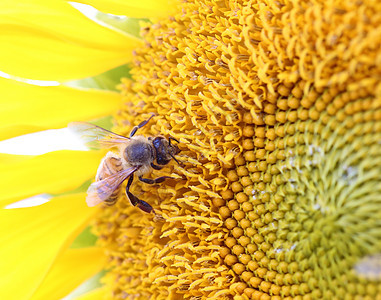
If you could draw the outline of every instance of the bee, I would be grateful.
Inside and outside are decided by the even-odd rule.
[[[181,151],[172,141],[179,142],[170,136],[167,140],[164,136],[147,137],[140,135],[135,135],[139,128],[147,124],[154,115],[151,115],[151,117],[133,128],[128,138],[92,124],[83,122],[74,122],[69,124],[68,128],[82,139],[89,147],[97,149],[106,148],[108,149],[115,148],[116,152],[110,150],[102,160],[97,171],[95,182],[91,184],[87,191],[86,203],[90,207],[97,205],[103,202],[108,205],[112,205],[116,203],[120,193],[122,183],[128,179],[126,189],[126,193],[132,205],[136,206],[145,212],[149,213],[154,211],[151,205],[132,194],[130,190],[135,174],[141,182],[149,184],[160,183],[171,176],[163,176],[155,179],[143,178],[144,175],[153,169],[159,170],[173,159],[179,164],[175,156]]]

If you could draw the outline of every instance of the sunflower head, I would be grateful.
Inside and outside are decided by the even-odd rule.
[[[97,74],[100,69],[126,63],[132,57],[131,78],[122,79],[119,85],[122,103],[114,118],[114,132],[127,136],[135,126],[155,115],[146,126],[139,128],[139,134],[167,140],[167,144],[156,144],[163,168],[144,175],[150,178],[168,176],[164,182],[152,185],[135,181],[130,192],[154,207],[155,214],[146,214],[132,205],[123,193],[114,206],[102,206],[96,218],[76,196],[66,195],[33,212],[37,213],[54,204],[63,212],[78,208],[71,218],[76,222],[48,236],[55,243],[43,265],[49,266],[58,251],[71,241],[69,231],[78,232],[92,219],[93,229],[107,258],[106,273],[102,280],[106,297],[114,299],[304,299],[381,299],[380,255],[381,251],[381,17],[381,2],[369,0],[357,1],[225,1],[197,0],[178,3],[181,7],[169,17],[154,23],[142,23],[141,32],[142,42],[104,27],[95,35],[95,24],[72,27],[71,19],[56,23],[60,30],[67,30],[62,39],[53,39],[44,49],[58,48],[67,54],[68,63],[55,64],[54,69],[62,69],[59,80],[66,80],[72,68],[78,77]],[[75,163],[71,162],[68,177],[89,178],[89,167],[100,155],[87,153]],[[95,93],[96,99],[90,92],[84,94],[95,102],[101,102],[111,111],[119,104],[117,92]],[[24,67],[26,75],[45,80],[53,65],[44,63],[40,68]],[[5,59],[1,63],[12,71],[16,63],[33,66],[34,56],[24,56],[20,60]],[[42,30],[41,40],[55,35],[56,27],[38,25],[31,32]],[[68,101],[79,102],[83,94],[61,86],[57,93],[69,90]],[[96,105],[93,114],[79,114],[77,119],[90,119],[97,116],[104,106]],[[51,115],[45,126],[59,126],[58,113]],[[49,220],[58,227],[66,217],[56,218],[57,211]],[[12,225],[23,224],[24,214],[16,216]],[[87,172],[73,172],[74,165],[82,166]],[[32,125],[40,124],[40,118],[27,119]],[[62,188],[49,187],[52,193],[62,192]],[[32,174],[23,187],[34,183]],[[70,10],[60,6],[63,17]],[[26,296],[13,287],[16,296]],[[33,250],[29,257],[41,258]],[[49,176],[55,175],[54,170],[47,168]],[[44,15],[60,17],[48,11]],[[78,36],[69,39],[78,28]],[[87,45],[86,51],[81,48],[76,45]],[[65,110],[57,106],[57,113]],[[62,179],[62,186],[70,186]],[[56,241],[65,238],[65,244]],[[37,222],[38,228],[46,228]]]
[[[135,193],[144,196],[160,213],[160,217],[142,215],[123,198],[116,207],[105,210],[96,225],[101,244],[109,250],[111,271],[105,278],[113,288],[114,297],[218,299],[233,297],[237,299],[278,299],[286,297],[309,299],[332,299],[336,297],[380,297],[379,278],[372,281],[366,273],[358,273],[355,267],[363,258],[380,252],[380,180],[381,100],[379,52],[380,40],[378,11],[379,5],[373,2],[336,4],[332,2],[320,3],[198,1],[194,3],[184,1],[182,11],[167,20],[142,28],[145,45],[134,52],[133,82],[125,79],[120,87],[124,96],[124,106],[116,118],[118,131],[124,133],[153,112],[159,116],[151,126],[143,129],[144,134],[153,135],[163,134],[172,136],[181,142],[182,151],[179,158],[183,165],[171,164],[161,171],[177,179],[153,188],[143,185],[134,185]]]

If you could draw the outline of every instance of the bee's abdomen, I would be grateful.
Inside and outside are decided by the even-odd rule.
[[[123,168],[121,158],[117,157],[114,153],[111,152],[110,151],[102,161],[98,169],[98,171],[96,177],[96,181],[99,181],[104,179],[120,171],[122,171]],[[105,204],[110,205],[111,205],[115,204],[118,199],[120,193],[121,187],[120,185],[112,194],[106,201],[105,199]]]
[[[105,204],[110,206],[115,204],[118,199],[120,192],[121,188],[119,186],[107,200],[105,200]]]

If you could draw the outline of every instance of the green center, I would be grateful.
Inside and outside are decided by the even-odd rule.
[[[308,288],[328,298],[333,295],[339,295],[339,289],[352,295],[365,293],[364,285],[356,285],[370,280],[368,269],[354,268],[363,258],[381,252],[381,134],[380,130],[381,122],[375,119],[377,111],[362,111],[361,106],[368,100],[360,99],[348,105],[359,106],[358,111],[340,121],[340,114],[330,117],[327,112],[321,113],[320,121],[307,123],[304,131],[295,132],[289,139],[295,139],[295,147],[285,148],[287,159],[278,162],[280,184],[275,195],[284,199],[278,208],[279,222],[275,230],[277,238],[273,245],[275,258],[279,261],[298,262],[297,270],[313,275],[307,282]],[[290,141],[286,144],[294,144]]]

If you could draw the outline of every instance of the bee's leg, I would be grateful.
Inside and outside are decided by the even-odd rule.
[[[160,166],[156,165],[153,163],[150,164],[153,169],[157,170],[161,170],[163,168]]]
[[[154,115],[153,113],[148,119],[142,122],[138,125],[133,128],[130,134],[130,137],[133,137],[139,128],[140,128],[146,125]]]
[[[139,180],[145,183],[150,184],[154,184],[163,182],[166,179],[175,179],[169,176],[164,176],[156,178],[157,179],[142,178],[142,176],[139,176]]]
[[[145,212],[149,213],[153,212],[155,213],[151,205],[146,202],[141,200],[132,194],[129,190],[133,181],[133,176],[132,174],[129,178],[126,189],[126,193],[130,201],[133,206],[136,206]]]

